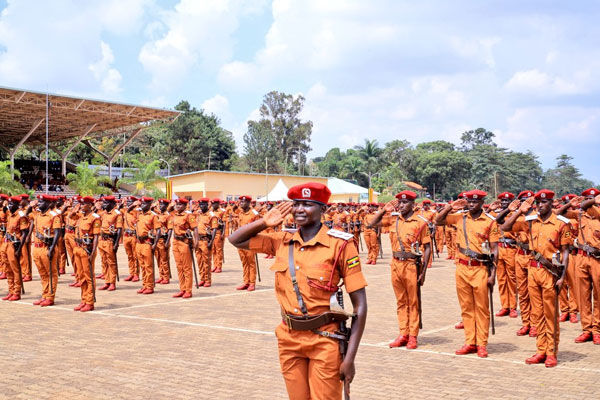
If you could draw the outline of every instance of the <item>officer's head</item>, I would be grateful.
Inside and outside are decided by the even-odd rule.
[[[175,208],[177,213],[181,213],[185,211],[187,207],[188,203],[188,200],[185,198],[178,198],[176,202],[176,204]]]
[[[428,211],[429,210],[431,205],[431,201],[428,199],[424,200],[423,199],[422,206],[424,211]]]
[[[107,196],[103,197],[102,208],[103,209],[109,211],[110,211],[114,208],[116,204],[116,200],[114,196],[110,195],[112,196]]]
[[[11,213],[13,213],[17,211],[19,207],[22,200],[23,199],[19,196],[13,196],[9,198],[8,203],[8,208]]]
[[[515,197],[513,193],[508,192],[504,192],[498,195],[498,200],[500,200],[501,205],[502,209],[506,209]]]
[[[141,208],[143,212],[145,212],[149,211],[152,205],[152,202],[155,200],[151,197],[143,197],[142,199]]]
[[[63,206],[66,199],[65,196],[61,195],[59,196],[57,196],[56,199],[55,206],[57,207],[61,207]]]
[[[487,196],[487,193],[483,191],[475,189],[467,192],[463,195],[467,198],[467,208],[471,214],[476,214],[482,211],[485,196]]]
[[[311,182],[291,187],[288,191],[287,196],[293,201],[292,212],[296,225],[300,227],[306,226],[310,226],[321,223],[321,218],[327,209],[327,203],[331,195],[331,192],[326,185],[315,182]]]
[[[595,198],[600,192],[595,188],[589,188],[585,190],[584,190],[581,195],[587,200],[589,200]]]
[[[216,198],[212,200],[211,205],[212,209],[215,211],[219,209],[220,205],[220,199]]]
[[[91,212],[93,206],[94,200],[95,199],[91,196],[82,196],[80,200],[81,207],[82,211],[86,214],[90,212]]]
[[[542,217],[549,215],[552,211],[553,206],[553,202],[555,194],[553,191],[546,189],[542,189],[535,194],[535,201],[537,206],[538,212]]]
[[[416,193],[409,190],[405,190],[400,192],[395,196],[397,200],[398,204],[398,209],[402,215],[406,215],[412,212],[414,208],[414,202],[417,197]]]
[[[240,208],[244,211],[248,211],[250,207],[252,199],[251,196],[245,195],[239,197],[240,204]]]
[[[29,194],[24,193],[20,195],[21,200],[20,203],[20,207],[22,207],[24,208],[28,206],[30,201],[29,200]]]
[[[167,209],[170,203],[171,202],[167,199],[166,199],[162,198],[164,199],[159,199],[159,209],[161,213],[165,212]]]
[[[201,198],[199,201],[199,206],[200,210],[204,213],[208,211],[209,201],[211,201],[207,198]]]
[[[53,196],[42,194],[43,195],[38,195],[37,200],[38,198],[38,203],[37,207],[42,213],[47,211],[50,207],[52,203],[54,200]]]
[[[517,197],[520,202],[522,203],[528,199],[529,198],[534,196],[534,194],[532,191],[528,190],[523,190],[525,191],[520,192]]]

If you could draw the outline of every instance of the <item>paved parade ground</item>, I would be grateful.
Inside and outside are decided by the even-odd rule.
[[[226,242],[224,273],[213,275],[213,287],[196,289],[192,299],[175,299],[170,296],[179,290],[175,279],[168,285],[158,285],[154,295],[136,295],[141,283],[119,282],[115,292],[97,292],[96,311],[87,313],[71,311],[79,304],[80,289],[67,286],[71,281],[70,273],[61,277],[55,307],[36,308],[31,304],[41,296],[39,277],[26,284],[27,294],[18,302],[0,302],[0,399],[278,399],[287,397],[279,367],[274,329],[281,320],[273,289],[273,273],[267,269],[274,262],[259,255],[262,279],[255,292],[236,291],[234,287],[241,283],[241,264],[234,248]],[[576,344],[572,341],[580,332],[580,324],[562,323],[558,368],[548,369],[542,365],[528,366],[523,361],[535,353],[535,338],[515,336],[521,319],[496,318],[496,336],[490,336],[487,359],[480,359],[475,355],[455,356],[453,352],[463,344],[463,331],[453,329],[460,316],[454,282],[453,261],[437,260],[428,272],[423,294],[423,328],[417,350],[389,349],[387,344],[398,335],[395,302],[389,276],[390,245],[386,234],[383,238],[385,258],[376,265],[366,265],[363,252],[363,269],[369,285],[367,291],[369,309],[367,325],[356,361],[357,374],[352,387],[352,399],[475,398],[598,398],[600,377],[600,347],[590,343]],[[127,275],[125,250],[119,247],[119,265],[122,279]],[[6,281],[0,281],[1,293],[6,292]],[[495,311],[501,308],[496,294]],[[172,259],[173,276],[177,276]],[[96,271],[100,270],[98,256]]]

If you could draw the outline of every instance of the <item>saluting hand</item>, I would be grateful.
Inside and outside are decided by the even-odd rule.
[[[459,199],[451,203],[452,211],[452,212],[456,212],[462,210],[468,204],[467,200],[463,199]]]
[[[284,220],[285,216],[291,212],[293,202],[284,202],[274,207],[270,210],[263,216],[263,220],[265,224],[269,227],[273,227],[281,224]]]
[[[508,209],[512,212],[518,210],[521,204],[521,203],[518,199],[514,199],[508,206]]]
[[[500,208],[501,208],[501,204],[500,200],[495,199],[491,204],[490,203],[489,210],[496,210]]]
[[[386,213],[390,213],[395,211],[395,210],[398,205],[398,200],[392,200],[384,205],[383,209],[384,209]]]
[[[572,199],[571,199],[569,203],[571,207],[575,208],[579,208],[581,204],[581,202],[585,200],[585,198],[581,196],[577,196]]]
[[[526,200],[520,205],[519,210],[524,214],[528,212],[532,207],[532,205],[535,200],[533,197],[531,197]]]
[[[593,199],[595,200],[595,204],[598,205],[600,205],[600,195],[598,195]]]

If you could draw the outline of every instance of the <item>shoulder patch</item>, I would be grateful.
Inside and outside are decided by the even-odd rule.
[[[490,214],[486,212],[484,214],[489,218],[492,220],[496,220],[496,218]]]
[[[557,219],[561,221],[566,224],[570,224],[570,220],[564,216],[562,215],[557,215]]]
[[[327,233],[328,235],[345,240],[349,240],[355,236],[351,233],[349,233],[334,229],[330,229]]]
[[[101,218],[99,217],[101,216],[96,213],[92,213],[92,216],[95,218]]]
[[[538,214],[537,213],[535,214],[529,215],[525,217],[525,221],[532,221],[537,219],[538,218]]]
[[[360,265],[360,260],[358,256],[354,256],[346,261],[347,264],[347,268],[350,269]]]

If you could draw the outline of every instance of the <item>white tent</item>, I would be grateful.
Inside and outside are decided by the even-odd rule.
[[[261,202],[264,201],[273,201],[290,200],[287,196],[288,188],[283,182],[281,177],[274,188],[269,192],[268,196],[259,198],[257,201]]]

